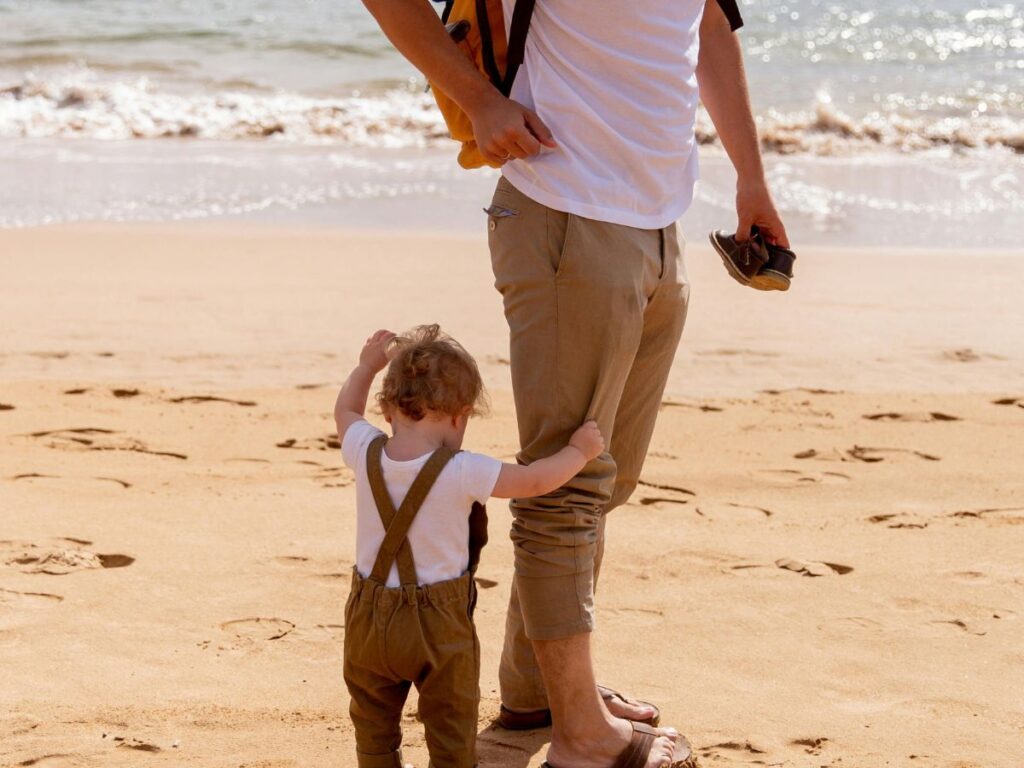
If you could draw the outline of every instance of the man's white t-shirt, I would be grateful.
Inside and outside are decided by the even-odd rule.
[[[677,220],[690,205],[698,172],[695,126],[698,101],[696,70],[703,0],[537,0],[523,58],[510,98],[536,111],[550,129],[559,147],[541,150],[540,156],[506,162],[502,173],[521,193],[551,208],[594,219],[645,229],[663,228]],[[510,25],[515,0],[504,0],[506,28]]]
[[[469,517],[473,502],[486,503],[492,493],[502,466],[501,461],[485,455],[461,451],[446,465],[424,501],[411,526],[408,536],[420,585],[433,584],[462,576],[469,564]],[[344,435],[341,446],[344,462],[356,475],[357,537],[357,570],[365,578],[371,574],[385,532],[368,479],[366,462],[367,450],[373,440],[384,433],[363,419],[352,424]],[[385,451],[382,455],[382,472],[391,499],[397,509],[431,453],[406,462],[389,459]],[[397,566],[393,563],[386,585],[391,588],[401,586]]]

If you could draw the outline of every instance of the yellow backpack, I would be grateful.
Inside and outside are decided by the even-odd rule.
[[[505,96],[509,95],[518,70],[523,60],[526,38],[536,0],[516,0],[509,32],[506,38],[502,0],[434,0],[446,4],[441,18],[451,38],[474,65]],[[458,157],[459,165],[468,169],[484,166],[499,167],[484,158],[475,142],[472,123],[463,110],[432,82],[431,90],[444,118],[452,138],[462,144]]]

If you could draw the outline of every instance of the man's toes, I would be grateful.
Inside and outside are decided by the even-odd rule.
[[[675,754],[676,736],[673,732],[673,735],[668,735],[657,738],[651,748],[648,758],[647,764],[645,768],[665,768],[671,764]]]
[[[656,709],[651,705],[644,705],[637,702],[628,701],[618,697],[615,697],[605,701],[606,707],[612,716],[635,721],[641,721],[648,720],[656,715]]]

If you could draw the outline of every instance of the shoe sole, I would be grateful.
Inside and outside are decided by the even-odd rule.
[[[787,275],[776,270],[764,269],[752,279],[750,285],[760,290],[769,290],[784,291],[788,290],[791,284],[791,278]]]

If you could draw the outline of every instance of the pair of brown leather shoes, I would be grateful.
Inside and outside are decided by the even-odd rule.
[[[796,258],[795,253],[790,249],[768,242],[755,225],[748,240],[740,242],[734,236],[720,230],[712,232],[709,237],[713,246],[720,256],[730,275],[743,285],[766,291],[774,290],[785,291],[789,289],[793,275],[793,264]]]

